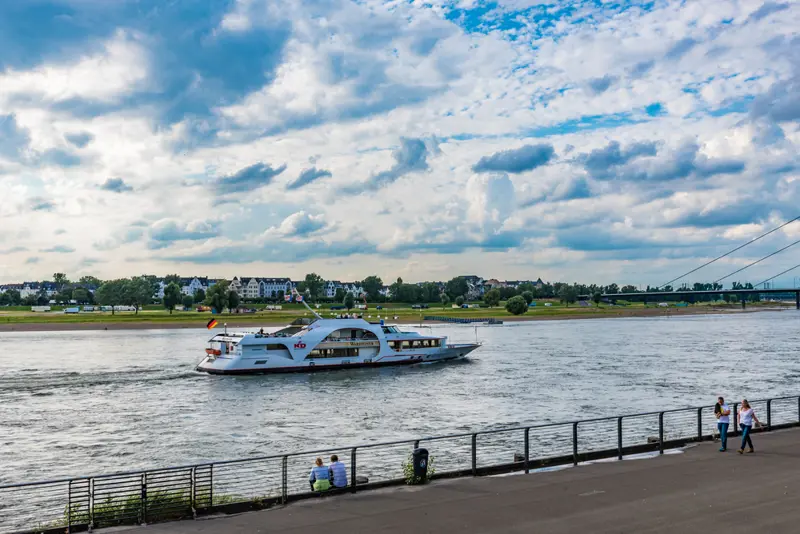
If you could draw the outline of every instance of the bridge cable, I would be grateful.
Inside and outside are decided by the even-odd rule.
[[[714,281],[713,283],[716,283],[727,278],[763,261],[799,243],[800,243],[800,239],[782,248],[743,267],[725,276]]]
[[[728,252],[718,257],[713,259],[694,269],[677,277],[662,285],[655,288],[660,289],[669,285],[676,281],[705,267],[747,246],[796,221],[800,219],[800,215],[775,228]]]
[[[756,287],[770,281],[791,271],[800,267],[800,264],[798,264],[772,277],[762,281],[757,284],[753,286]]]

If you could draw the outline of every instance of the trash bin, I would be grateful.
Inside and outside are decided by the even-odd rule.
[[[427,449],[421,448],[417,448],[412,452],[413,461],[414,476],[421,480],[427,480],[428,462],[429,454]]]

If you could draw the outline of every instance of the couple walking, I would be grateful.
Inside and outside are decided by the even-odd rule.
[[[737,415],[739,424],[742,431],[742,435],[741,448],[736,452],[744,453],[745,445],[749,446],[748,453],[753,453],[754,449],[750,434],[751,433],[754,421],[757,426],[762,426],[746,398],[741,402],[741,408]],[[723,397],[719,397],[714,409],[721,440],[721,445],[720,452],[727,451],[727,434],[730,422],[731,411]]]

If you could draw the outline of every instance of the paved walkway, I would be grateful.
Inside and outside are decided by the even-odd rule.
[[[754,435],[756,454],[736,454],[738,441],[730,439],[732,450],[719,454],[717,444],[703,443],[680,453],[645,460],[600,463],[557,471],[509,476],[461,479],[437,482],[425,487],[405,487],[299,502],[278,509],[128,529],[136,534],[243,533],[296,533],[323,532],[327,534],[448,532],[565,534],[578,532],[597,533],[655,533],[714,532],[739,533],[768,532],[775,534],[800,532],[800,429]]]

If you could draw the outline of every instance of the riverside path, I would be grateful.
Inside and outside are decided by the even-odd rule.
[[[437,481],[425,487],[402,487],[303,501],[276,509],[124,529],[132,534],[257,533],[292,533],[323,532],[327,534],[456,532],[563,534],[578,532],[605,533],[647,533],[712,532],[739,533],[768,532],[775,534],[800,532],[800,429],[754,435],[756,454],[737,455],[738,440],[731,435],[727,453],[719,453],[717,443],[705,442],[678,452],[648,459],[601,462],[554,471],[504,476]]]

